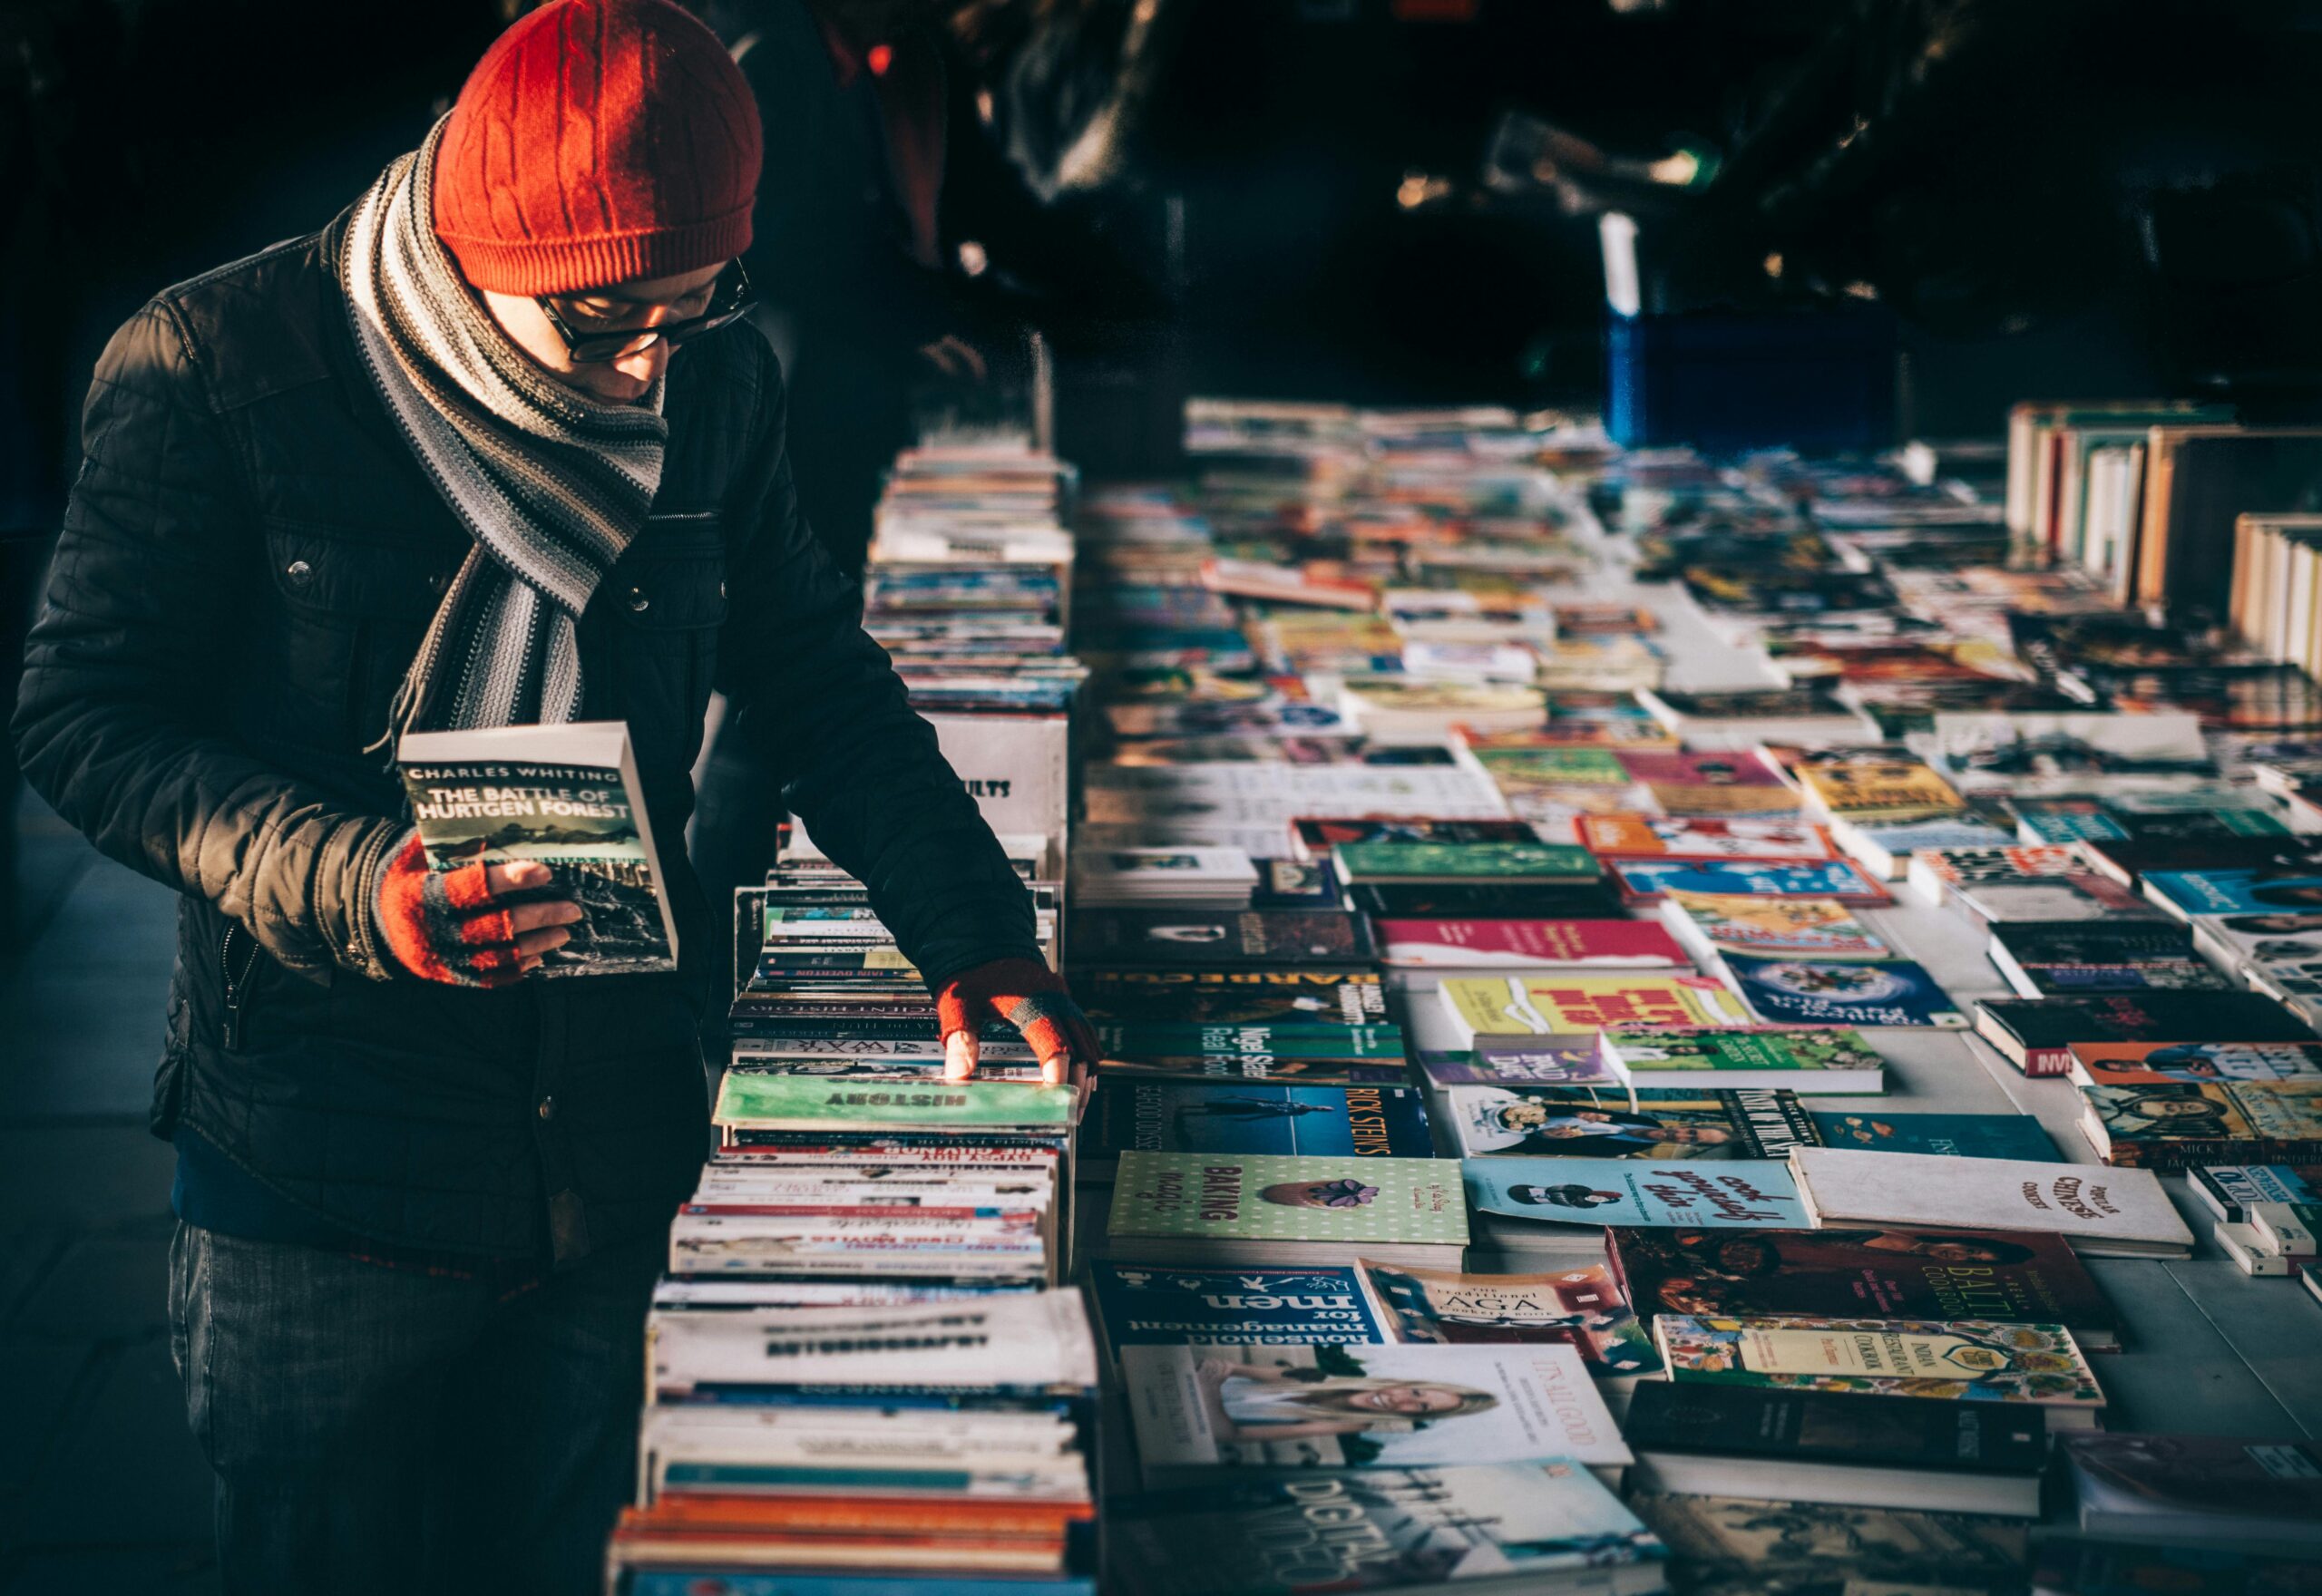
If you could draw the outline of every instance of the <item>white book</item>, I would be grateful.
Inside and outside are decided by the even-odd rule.
[[[1897,1226],[2044,1232],[2064,1236],[2083,1253],[2093,1256],[2186,1257],[2194,1240],[2158,1177],[2151,1171],[2089,1165],[1828,1148],[1797,1148],[1789,1153],[1793,1178],[1815,1227]]]
[[[965,1392],[991,1389],[1088,1391],[1098,1382],[1098,1353],[1079,1290],[1059,1289],[881,1309],[819,1309],[671,1316],[653,1323],[649,1351],[650,1388],[659,1400],[686,1399],[701,1385],[766,1385],[788,1388],[879,1385]]]

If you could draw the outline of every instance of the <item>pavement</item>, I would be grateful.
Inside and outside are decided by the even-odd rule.
[[[172,1154],[144,1125],[173,947],[174,898],[164,889],[102,857],[29,795],[15,818],[21,852],[15,937],[0,955],[0,1596],[215,1593],[210,1474],[188,1430],[170,1354],[165,1295]]]

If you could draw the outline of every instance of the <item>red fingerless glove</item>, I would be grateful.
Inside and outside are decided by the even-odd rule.
[[[942,1038],[958,1032],[976,1033],[987,1017],[995,1013],[1022,1033],[1042,1064],[1060,1055],[1077,1063],[1095,1065],[1099,1051],[1097,1035],[1059,977],[1040,960],[1010,957],[974,967],[943,983],[935,995]]]
[[[429,869],[420,839],[414,833],[376,872],[371,911],[381,939],[401,967],[424,979],[467,987],[495,987],[517,981],[522,976],[512,919],[487,886],[486,866],[480,861],[440,872]]]

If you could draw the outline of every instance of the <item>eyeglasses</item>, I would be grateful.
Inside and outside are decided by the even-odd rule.
[[[733,323],[752,310],[756,303],[746,274],[738,259],[730,262],[713,284],[709,305],[702,315],[641,327],[615,328],[599,332],[577,330],[560,311],[555,298],[542,296],[535,300],[565,345],[574,364],[610,363],[663,342],[673,347]]]

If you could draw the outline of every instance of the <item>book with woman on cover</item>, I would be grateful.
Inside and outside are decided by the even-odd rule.
[[[576,723],[405,734],[396,748],[399,770],[429,867],[439,873],[479,862],[489,866],[532,861],[547,866],[555,879],[531,897],[571,899],[585,911],[565,944],[544,954],[539,974],[548,977],[661,972],[676,968],[678,939],[625,723]]]

